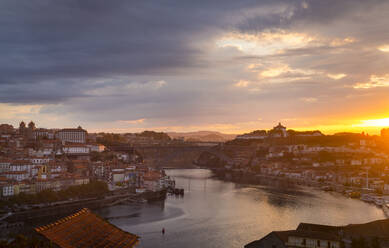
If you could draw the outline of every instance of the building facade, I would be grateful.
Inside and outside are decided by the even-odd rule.
[[[79,126],[78,128],[72,128],[62,129],[58,131],[57,130],[56,137],[63,142],[82,143],[86,143],[87,135],[87,131],[83,129]]]

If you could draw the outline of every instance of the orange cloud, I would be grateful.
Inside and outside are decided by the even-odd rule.
[[[246,80],[241,80],[234,84],[235,88],[236,87],[244,88],[249,86],[250,82]]]
[[[358,89],[366,89],[380,87],[389,87],[389,74],[386,74],[382,76],[372,75],[370,77],[370,81],[368,82],[360,83],[356,83],[353,87],[353,88]]]
[[[129,124],[139,124],[144,123],[146,119],[144,118],[140,119],[134,120],[121,120],[118,122]]]
[[[328,77],[332,79],[337,80],[341,79],[347,76],[347,74],[339,73],[341,74],[327,74]]]
[[[389,44],[384,44],[386,45],[383,45],[377,48],[379,50],[383,52],[389,52]]]

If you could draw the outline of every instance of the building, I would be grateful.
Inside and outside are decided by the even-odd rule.
[[[18,131],[20,135],[25,135],[26,129],[26,125],[24,121],[20,122]]]
[[[70,144],[69,145],[68,143],[63,146],[63,150],[64,154],[72,154],[76,155],[80,154],[85,155],[89,154],[90,150],[91,149],[87,146],[83,144],[76,143]]]
[[[300,223],[296,230],[280,231],[273,231],[261,239],[257,240],[245,245],[244,248],[294,248],[298,247],[305,248],[339,248],[341,247],[350,248],[354,239],[364,238],[366,242],[370,243],[374,241],[378,242],[379,247],[389,247],[389,219],[384,219],[362,224],[351,224],[344,226],[333,226],[305,223]]]
[[[1,193],[1,197],[8,198],[6,197],[10,197],[14,195],[14,188],[12,184],[8,183],[4,184],[0,184]]]
[[[8,159],[4,159],[0,160],[0,173],[1,173],[9,171],[10,167],[12,161]]]
[[[101,144],[100,144],[92,143],[94,144],[89,144],[87,145],[89,148],[91,152],[103,152],[105,150],[105,146]]]
[[[267,235],[261,239],[250,243],[244,246],[246,248],[282,248],[293,247],[316,248],[340,248],[340,237],[337,235],[332,233],[313,231],[291,230],[289,231],[274,231]]]
[[[389,128],[385,128],[381,130],[381,137],[384,138],[389,138]]]
[[[138,236],[124,231],[111,224],[93,213],[88,209],[85,208],[80,211],[59,220],[51,224],[35,228],[35,231],[44,238],[47,239],[59,247],[63,248],[76,247],[105,247],[109,248],[124,247],[132,248],[138,244],[139,240]]]
[[[160,172],[156,171],[148,171],[143,175],[143,179],[144,187],[149,191],[158,191],[162,189],[162,185],[160,184],[160,180],[162,176]]]
[[[0,124],[0,134],[10,134],[14,133],[14,127],[12,125],[6,124]]]
[[[33,174],[32,173],[32,169],[36,166],[29,160],[15,160],[14,162],[13,160],[9,167],[9,172],[25,172],[29,175]]]
[[[3,176],[5,176],[8,180],[12,180],[21,181],[28,179],[30,175],[29,174],[27,171],[9,171],[4,173],[3,172]]]
[[[82,143],[86,143],[87,135],[87,131],[83,129],[79,126],[78,128],[68,128],[59,130],[56,134],[56,137],[63,142]]]
[[[35,140],[40,139],[47,139],[51,140],[55,138],[54,131],[47,129],[42,128],[38,128],[33,131],[33,136]]]
[[[124,183],[125,179],[125,169],[123,168],[114,168],[116,169],[112,169],[112,182],[113,184]]]
[[[286,129],[286,127],[285,127],[279,123],[278,125],[273,128],[273,129],[269,131],[270,136],[276,138],[281,138],[288,137],[288,133]]]

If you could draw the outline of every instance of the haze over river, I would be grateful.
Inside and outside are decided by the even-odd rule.
[[[241,185],[212,178],[212,172],[204,169],[173,169],[165,172],[176,180],[176,186],[185,189],[185,197],[168,196],[164,203],[160,203],[129,205],[119,205],[102,209],[98,213],[109,220],[113,224],[129,232],[137,234],[142,238],[139,247],[153,248],[158,247],[180,248],[217,247],[237,247],[242,248],[244,244],[259,238],[274,230],[280,230],[295,229],[300,222],[308,222],[333,225],[340,225],[352,223],[361,223],[385,218],[382,210],[375,206],[355,199],[349,199],[337,193],[319,191],[311,188],[301,187],[294,187],[284,183],[257,185]],[[163,227],[166,231],[165,235],[160,234]]]

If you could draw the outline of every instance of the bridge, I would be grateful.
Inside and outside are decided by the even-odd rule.
[[[195,160],[199,157],[202,152],[206,151],[210,151],[212,146],[186,145],[151,145],[149,146],[141,146],[135,147],[136,152],[142,156],[144,160],[145,164],[152,166],[161,167],[192,167]]]

